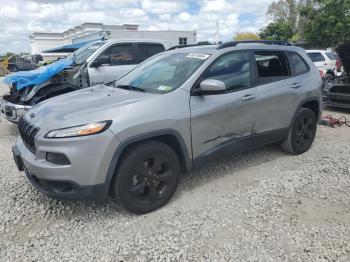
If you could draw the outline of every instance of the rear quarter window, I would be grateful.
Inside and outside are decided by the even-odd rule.
[[[287,54],[291,70],[292,75],[294,76],[304,74],[308,72],[309,71],[309,67],[302,57],[298,54],[294,52],[288,52]]]

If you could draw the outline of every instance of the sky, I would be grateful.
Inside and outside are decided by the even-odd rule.
[[[34,32],[60,32],[86,22],[95,22],[107,24],[139,24],[139,30],[197,30],[197,41],[207,40],[212,41],[216,39],[216,20],[219,25],[220,40],[225,41],[231,40],[237,32],[256,32],[267,23],[266,12],[269,5],[274,0],[153,0],[27,0],[0,0],[0,25],[1,30],[0,43],[0,54],[8,52],[30,52],[29,35]]]

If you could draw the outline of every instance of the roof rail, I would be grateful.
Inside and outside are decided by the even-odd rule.
[[[259,44],[276,45],[291,46],[291,45],[288,41],[280,40],[247,40],[243,41],[232,41],[221,44],[217,49],[221,49],[231,47],[237,46],[239,44],[246,44],[255,43]]]
[[[188,45],[181,45],[173,46],[166,50],[168,51],[177,49],[189,47],[199,46],[214,45],[212,44],[192,44]]]

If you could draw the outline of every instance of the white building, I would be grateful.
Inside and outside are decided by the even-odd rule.
[[[119,25],[105,25],[101,23],[86,23],[67,30],[61,33],[50,33],[38,32],[34,33],[30,36],[31,54],[41,54],[44,58],[44,60],[51,60],[56,58],[62,56],[62,53],[53,53],[51,52],[47,53],[44,51],[56,49],[63,46],[91,40],[106,39],[147,39],[164,40],[169,42],[171,46],[179,45],[194,44],[197,42],[196,35],[196,31],[146,31],[138,30],[138,25],[129,24]]]

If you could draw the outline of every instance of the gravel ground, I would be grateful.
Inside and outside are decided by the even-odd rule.
[[[51,199],[37,192],[15,168],[10,149],[17,135],[16,126],[3,120],[0,123],[0,261],[182,261],[335,261],[350,261],[350,128],[344,127],[337,128],[319,127],[316,140],[311,150],[300,156],[291,156],[284,153],[276,146],[271,146],[211,163],[183,179],[175,196],[169,204],[156,212],[141,216],[132,215],[121,210],[117,203],[111,200],[101,204],[90,202],[62,202]],[[331,114],[350,116],[350,111],[330,112]]]

